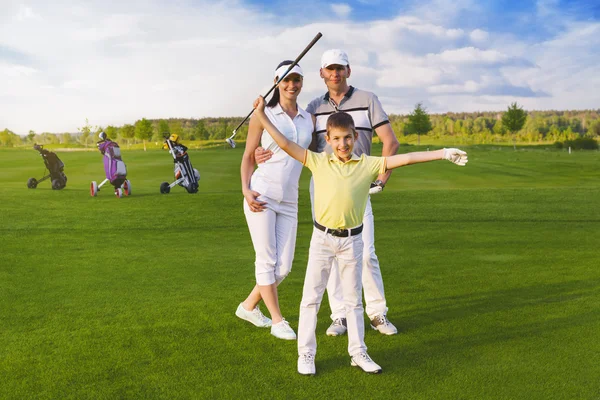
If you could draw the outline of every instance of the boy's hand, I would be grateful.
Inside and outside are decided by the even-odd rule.
[[[372,182],[370,186],[369,194],[374,194],[383,191],[384,186],[385,186],[381,180],[377,180],[373,182]]]
[[[261,96],[260,96],[254,101],[253,106],[256,111],[260,113],[264,113],[265,105],[265,101],[263,97]]]
[[[255,150],[254,155],[256,164],[264,163],[265,162],[271,158],[273,154],[271,150],[267,150],[259,146]]]
[[[464,165],[468,162],[467,153],[459,149],[453,148],[444,148],[443,156],[442,158],[452,162],[457,165],[462,166],[466,166]]]

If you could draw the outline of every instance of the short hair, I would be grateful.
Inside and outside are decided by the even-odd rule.
[[[351,129],[356,134],[355,125],[352,117],[350,114],[343,112],[336,112],[331,114],[328,119],[326,125],[327,135],[329,135],[330,129]]]

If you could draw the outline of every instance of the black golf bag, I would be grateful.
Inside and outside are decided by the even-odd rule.
[[[199,188],[199,183],[200,175],[198,171],[194,169],[187,153],[187,147],[174,141],[166,137],[163,148],[168,149],[174,160],[174,169],[175,181],[171,183],[165,182],[161,183],[160,187],[160,191],[163,195],[169,193],[171,188],[178,184],[183,187],[190,193],[197,193]]]
[[[38,151],[41,157],[43,158],[45,166],[48,172],[44,177],[38,180],[34,178],[29,178],[27,182],[27,187],[31,189],[35,189],[39,183],[50,178],[51,180],[51,185],[53,190],[59,190],[65,188],[67,181],[67,177],[64,173],[64,164],[55,153],[44,149],[42,146],[36,144],[32,147]]]

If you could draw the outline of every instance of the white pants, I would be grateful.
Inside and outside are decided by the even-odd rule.
[[[244,211],[256,256],[255,261],[255,268],[256,284],[263,286],[275,283],[279,284],[291,271],[295,247],[297,227],[297,203],[279,202],[261,195],[258,200],[267,202],[265,211],[259,212],[252,212],[244,198],[243,204]]]
[[[338,270],[341,277],[343,297],[343,303],[345,310],[344,316],[347,320],[348,344],[348,352],[352,356],[367,350],[364,340],[364,326],[361,277],[362,271],[362,255],[363,249],[362,234],[343,238],[333,236],[314,228],[310,244],[309,257],[300,309],[298,332],[298,354],[310,353],[315,356],[317,347],[316,334],[317,316],[325,289],[331,273],[333,261],[337,260]]]
[[[374,219],[371,202],[369,197],[366,205],[365,214],[363,220],[363,226],[362,239],[364,243],[362,269],[362,282],[364,293],[366,309],[365,310],[369,318],[372,319],[379,314],[387,314],[388,309],[386,303],[383,281],[378,259],[375,252]],[[331,319],[343,318],[345,314],[343,298],[340,277],[337,272],[337,265],[334,259],[330,277],[327,287],[328,298],[331,310]],[[313,182],[311,177],[310,187],[311,207],[313,202]]]

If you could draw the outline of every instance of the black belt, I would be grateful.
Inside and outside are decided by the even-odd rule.
[[[334,229],[328,228],[314,221],[314,226],[318,229],[326,233],[327,234],[331,234],[332,236],[341,237],[355,236],[361,233],[363,229],[363,225],[350,229]]]

